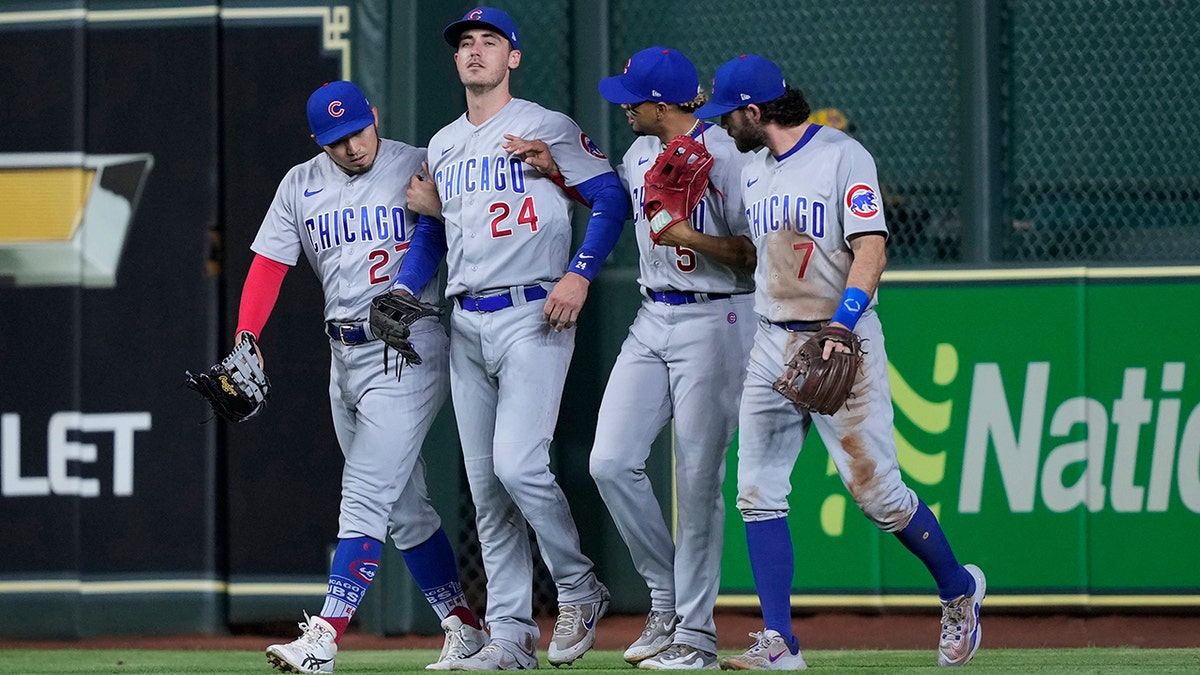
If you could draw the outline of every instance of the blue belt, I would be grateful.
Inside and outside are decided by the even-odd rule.
[[[361,322],[345,323],[329,321],[325,325],[325,331],[329,338],[348,346],[362,344],[373,340],[374,336],[369,331],[366,324]]]
[[[815,332],[829,325],[830,320],[822,320],[818,321],[789,321],[783,322],[767,321],[772,325],[779,327],[791,332]]]
[[[671,305],[681,305],[714,300],[728,299],[732,295],[721,293],[699,293],[688,291],[647,291],[648,297],[654,301]]]
[[[510,290],[502,293],[482,296],[458,295],[456,299],[462,309],[466,311],[488,313],[514,306],[515,302]],[[540,285],[524,287],[522,292],[526,303],[546,298],[549,292]]]

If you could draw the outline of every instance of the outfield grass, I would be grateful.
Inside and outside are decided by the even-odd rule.
[[[263,675],[273,673],[261,651],[92,650],[65,649],[37,650],[0,650],[0,673],[19,675],[93,673],[164,675],[190,675],[256,673]],[[1096,673],[1200,673],[1200,649],[1079,648],[1075,649],[1018,649],[988,650],[984,648],[967,668],[969,673],[1075,674]],[[804,653],[810,669],[821,673],[847,673],[882,672],[893,673],[946,672],[936,666],[933,651],[850,651],[815,650]],[[336,675],[420,671],[438,655],[436,650],[346,650],[338,657]],[[609,671],[633,672],[617,651],[595,651],[560,672],[580,674]],[[542,655],[542,667],[548,668]]]

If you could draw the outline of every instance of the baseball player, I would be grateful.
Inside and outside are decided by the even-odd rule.
[[[417,291],[432,275],[445,249],[449,267],[446,295],[454,301],[451,323],[451,389],[488,583],[487,622],[491,640],[477,655],[452,662],[455,670],[529,669],[537,666],[538,628],[532,617],[532,559],[526,524],[531,525],[558,592],[559,613],[548,651],[548,661],[555,666],[574,662],[594,644],[597,620],[606,612],[610,596],[593,572],[592,562],[581,553],[578,534],[566,499],[549,467],[549,446],[557,420],[564,381],[574,345],[574,327],[591,281],[617,240],[628,212],[628,199],[606,158],[570,118],[509,94],[510,72],[519,66],[522,54],[516,24],[504,11],[481,6],[444,28],[444,38],[456,49],[454,58],[466,95],[468,112],[435,134],[429,144],[427,174],[409,182],[409,202],[419,212],[443,219],[444,229],[419,229],[413,247],[423,253],[404,260],[394,288]],[[565,185],[593,206],[581,249],[571,258],[570,200],[563,188],[522,161],[508,146],[523,137],[547,139],[558,159]]]
[[[645,669],[689,669],[717,667],[717,642],[713,610],[719,587],[724,511],[721,487],[724,476],[724,455],[734,433],[744,373],[754,330],[752,274],[755,258],[738,185],[746,158],[722,129],[692,116],[704,99],[694,65],[677,50],[656,46],[634,53],[621,75],[600,80],[599,89],[604,99],[622,106],[632,130],[639,135],[624,155],[619,173],[633,201],[633,224],[639,251],[639,281],[645,297],[612,369],[600,409],[589,469],[638,570],[650,589],[651,609],[643,634],[625,651],[624,659]],[[644,176],[668,143],[678,134],[698,138],[714,157],[708,190],[688,222],[674,224],[653,243],[644,211]],[[674,542],[645,469],[652,443],[663,426],[673,419],[678,531]]]
[[[424,439],[448,392],[448,337],[438,321],[425,318],[413,326],[412,340],[424,362],[398,377],[383,371],[381,349],[366,320],[371,299],[389,288],[392,271],[409,246],[417,216],[407,207],[404,186],[421,165],[423,150],[377,136],[378,114],[355,84],[339,80],[316,89],[306,105],[312,136],[324,152],[293,168],[284,177],[251,247],[256,254],[243,287],[236,336],[239,342],[247,332],[257,339],[272,310],[287,270],[303,254],[321,280],[324,293],[324,320],[331,347],[330,396],[335,430],[344,458],[337,548],[333,556],[326,597],[321,611],[300,624],[302,635],[291,643],[270,645],[265,652],[272,665],[285,672],[332,673],[338,643],[375,574],[388,532],[447,632],[443,652],[431,669],[445,669],[452,659],[479,651],[487,637],[464,598],[451,545],[427,496],[420,450]],[[437,297],[433,287],[416,289],[426,298]]]
[[[980,644],[979,610],[986,591],[985,577],[977,566],[959,564],[935,516],[904,482],[897,461],[883,332],[874,308],[879,280],[886,263],[885,244],[888,235],[873,157],[856,140],[836,129],[806,122],[810,109],[801,92],[787,86],[777,65],[757,55],[743,55],[722,65],[715,74],[712,99],[694,113],[699,119],[718,116],[742,152],[760,148],[743,170],[740,181],[751,235],[757,250],[755,310],[762,317],[752,348],[740,411],[738,491],[737,504],[745,522],[750,561],[766,627],[746,653],[721,659],[722,669],[802,669],[806,666],[791,628],[790,597],[794,568],[792,544],[787,522],[791,472],[810,427],[815,426],[854,501],[877,528],[892,533],[927,566],[937,585],[943,609],[938,661],[942,666],[960,666],[969,662]],[[868,344],[864,363],[847,406],[829,416],[800,409],[771,388],[800,344],[827,324],[855,331]],[[841,344],[825,341],[823,359]]]

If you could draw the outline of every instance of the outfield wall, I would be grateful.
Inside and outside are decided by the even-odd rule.
[[[245,425],[206,423],[208,408],[183,385],[183,370],[207,366],[226,353],[254,234],[284,172],[318,152],[307,135],[303,102],[319,82],[352,76],[382,108],[383,134],[418,145],[462,111],[462,97],[440,29],[470,6],[410,1],[254,1],[0,0],[0,71],[7,104],[0,107],[0,317],[0,600],[0,627],[13,638],[226,631],[232,626],[293,620],[319,609],[336,528],[340,459],[327,408],[328,347],[320,326],[320,287],[303,262],[288,276],[262,342],[274,388],[268,412]],[[844,90],[825,82],[833,71],[802,72],[816,104],[843,100],[880,163],[885,195],[916,184],[932,201],[895,200],[894,262],[880,294],[895,385],[904,475],[942,517],[960,554],[989,571],[990,606],[1093,611],[1104,607],[1197,610],[1196,551],[1187,538],[1197,520],[1197,386],[1194,382],[1198,273],[1191,267],[1015,269],[1004,272],[916,271],[972,237],[942,238],[946,224],[978,234],[961,207],[944,212],[946,152],[960,136],[887,131],[894,116],[863,70],[842,64]],[[614,612],[645,612],[648,597],[586,471],[600,393],[639,301],[633,238],[627,233],[589,296],[551,459],[576,515],[585,549],[614,593]],[[878,608],[932,605],[931,587],[913,559],[855,515],[815,438],[797,464],[792,523],[797,548],[796,605]],[[626,21],[634,3],[515,0],[506,4],[538,47],[530,48],[514,86],[518,94],[572,113],[614,158],[632,138],[610,106],[598,101],[594,81],[619,69],[650,23]],[[1122,227],[1103,229],[1105,245],[1169,241],[1172,261],[1200,261],[1193,238],[1170,239],[1161,232],[1190,232],[1197,199],[1193,174],[1156,181],[1162,163],[1120,161],[1142,189],[1121,195],[1140,206]],[[484,582],[451,408],[445,408],[425,445],[434,498],[457,547],[468,596],[482,607]],[[437,632],[438,626],[392,550],[355,623],[374,633]],[[742,534],[730,494],[721,604],[754,605]],[[823,50],[801,60],[774,35],[744,36],[745,45],[807,63],[839,62],[841,14],[805,3],[803,12],[822,12]],[[901,42],[915,54],[954,24],[954,4],[942,0],[913,13],[914,41],[877,39],[869,55]],[[726,32],[705,32],[715,43],[692,39],[697,26],[665,22],[655,39],[693,45],[703,74],[735,48]],[[658,439],[648,468],[665,509],[671,506],[669,430]],[[1012,220],[1015,233],[1088,232],[1084,219],[1063,229],[1057,201],[1049,219]],[[534,606],[553,612],[553,588],[539,563]],[[761,10],[784,26],[798,4],[776,0]],[[924,92],[941,102],[946,82],[914,76]],[[1176,129],[1176,160],[1200,146]],[[1065,201],[1071,213],[1096,213],[1074,191]],[[1048,178],[1037,200],[1063,196]],[[731,452],[728,493],[737,467]]]

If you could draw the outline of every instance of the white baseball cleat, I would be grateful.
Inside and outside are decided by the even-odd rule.
[[[301,637],[289,643],[272,645],[266,649],[266,658],[272,666],[282,672],[291,673],[333,673],[337,649],[335,629],[325,620],[318,616],[310,617],[305,613],[305,621],[298,624],[302,631]]]
[[[464,624],[458,617],[451,615],[440,623],[446,635],[441,653],[437,661],[426,666],[425,670],[450,670],[452,661],[458,660],[475,654],[481,650],[489,641],[487,633],[480,629]]]
[[[943,615],[939,647],[938,662],[939,666],[950,667],[966,665],[973,657],[980,645],[982,632],[979,619],[982,602],[986,594],[986,579],[980,568],[972,564],[963,566],[974,578],[976,587],[973,594],[961,596],[953,600],[942,602]]]
[[[718,669],[718,662],[716,654],[699,649],[690,645],[678,644],[671,644],[668,648],[656,655],[640,662],[637,668],[653,670],[665,670],[684,669],[689,670],[706,669]]]
[[[768,629],[761,632],[749,633],[750,637],[755,638],[757,642],[742,654],[721,658],[719,664],[722,670],[805,670],[807,666],[800,651],[792,654],[789,646],[778,631]]]
[[[607,588],[601,585],[599,599],[588,603],[560,605],[559,610],[548,652],[548,662],[555,667],[572,663],[579,658],[594,645],[598,620],[606,614],[611,597]]]
[[[639,638],[632,643],[623,654],[624,660],[631,664],[636,664],[665,650],[671,643],[675,628],[678,622],[678,617],[673,610],[663,611],[651,610],[648,615],[645,627]]]
[[[450,669],[456,671],[530,670],[539,668],[532,635],[525,635],[522,645],[503,639],[493,639],[474,655],[450,661]]]

